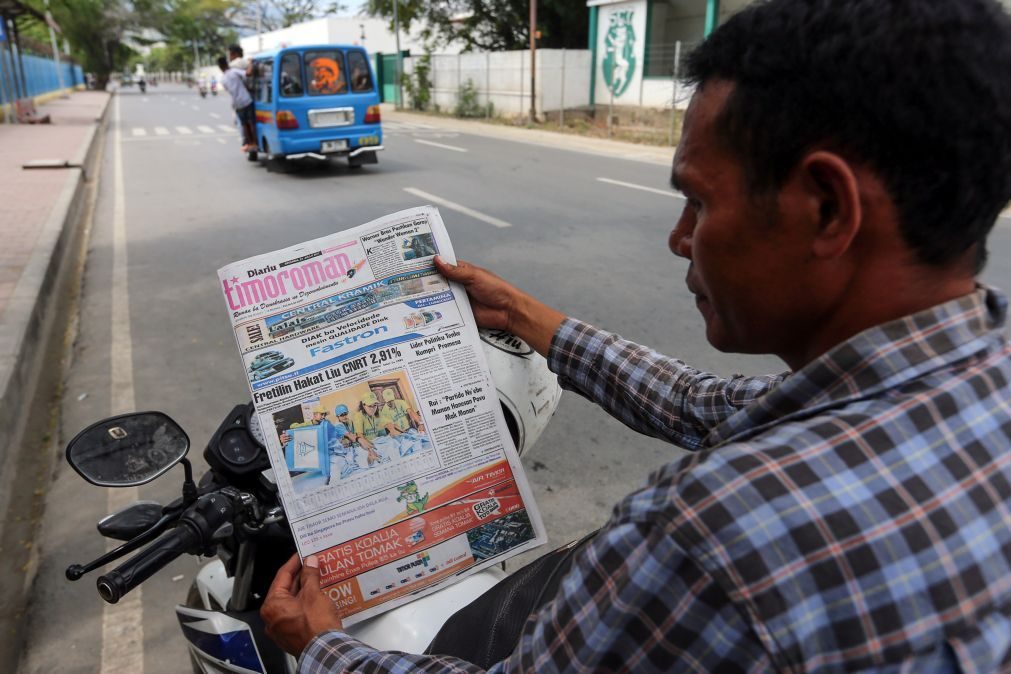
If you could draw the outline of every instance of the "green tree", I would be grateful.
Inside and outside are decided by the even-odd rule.
[[[399,0],[399,18],[405,30],[419,26],[438,42],[444,44],[457,40],[463,42],[465,50],[496,51],[522,49],[529,45],[529,0]],[[571,0],[538,0],[538,46],[544,48],[585,48],[588,40],[589,12],[584,3]],[[392,19],[395,0],[369,0],[365,10],[372,15]]]
[[[123,42],[129,31],[136,29],[137,17],[134,8],[122,0],[53,0],[50,7],[54,18],[61,28],[62,34],[71,45],[73,55],[82,65],[85,70],[94,74],[99,87],[104,87],[110,74],[124,68],[134,52]],[[26,27],[26,35],[48,42],[48,28],[35,22],[32,26]],[[27,4],[42,12],[46,10],[43,0],[28,0]]]

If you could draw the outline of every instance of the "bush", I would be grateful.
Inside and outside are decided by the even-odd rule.
[[[423,111],[428,110],[432,99],[431,60],[431,53],[426,53],[414,61],[414,67],[411,73],[402,73],[402,84],[407,96],[410,100],[412,109]]]
[[[455,117],[466,118],[484,117],[492,115],[492,104],[482,105],[479,101],[479,93],[472,79],[469,79],[459,87],[457,95],[457,103],[454,111]]]

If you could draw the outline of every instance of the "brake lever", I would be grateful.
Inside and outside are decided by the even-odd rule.
[[[180,510],[173,510],[163,514],[159,520],[146,531],[101,556],[93,561],[83,565],[79,564],[72,564],[65,571],[66,578],[71,581],[76,581],[88,573],[126,555],[156,538],[166,529],[168,524],[179,516]]]

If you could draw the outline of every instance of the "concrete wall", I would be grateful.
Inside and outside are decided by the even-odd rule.
[[[432,55],[432,83],[433,102],[443,110],[451,111],[457,106],[460,86],[470,80],[478,92],[477,101],[481,106],[491,103],[496,115],[515,116],[528,114],[530,106],[530,53],[526,50],[519,51]],[[542,49],[537,51],[537,113],[565,108],[577,108],[589,105],[589,86],[591,55],[588,50],[558,50]],[[420,57],[405,58],[404,73],[412,73]]]

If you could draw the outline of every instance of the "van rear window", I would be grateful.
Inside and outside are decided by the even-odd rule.
[[[345,72],[343,54],[337,50],[314,50],[304,52],[304,60],[306,68],[307,88],[309,95],[329,95],[347,93],[348,87]]]
[[[347,55],[352,91],[356,93],[372,91],[373,87],[369,66],[365,56],[362,52],[354,51],[349,51]]]
[[[297,53],[288,53],[283,56],[281,61],[280,78],[280,88],[282,96],[301,96],[303,93],[303,89],[301,67],[301,62]]]

